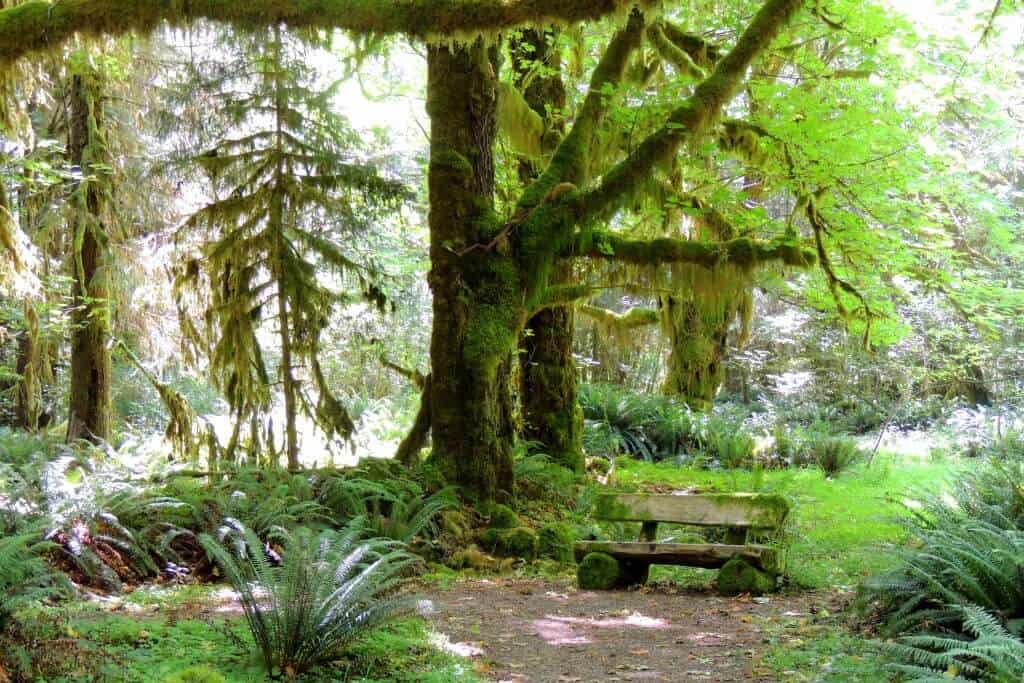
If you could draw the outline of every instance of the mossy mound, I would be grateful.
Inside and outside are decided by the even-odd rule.
[[[509,529],[521,527],[522,523],[519,517],[511,508],[506,505],[496,503],[489,506],[483,513],[489,518],[488,526],[493,529]]]
[[[562,563],[570,563],[573,558],[573,549],[574,535],[570,527],[566,524],[554,522],[544,525],[538,532],[538,552],[541,557],[546,557]]]
[[[579,588],[587,590],[609,590],[617,584],[620,574],[619,562],[613,557],[607,554],[598,552],[593,552],[586,555],[580,563],[577,569],[577,579]]]
[[[725,564],[719,571],[717,579],[718,592],[725,596],[733,596],[746,593],[757,595],[774,591],[776,586],[776,577],[772,574],[759,570],[744,560],[734,557]]]
[[[468,547],[455,553],[447,564],[454,569],[470,569],[480,571],[493,571],[499,568],[499,563],[497,559],[483,552],[474,545]]]
[[[194,666],[177,673],[171,675],[164,679],[163,683],[225,683],[226,679],[219,673],[205,666]]]
[[[500,529],[492,528],[487,530],[481,537],[481,541],[484,547],[497,555],[505,557],[517,557],[529,561],[536,559],[538,551],[538,541],[537,534],[531,529],[522,526],[510,529]]]

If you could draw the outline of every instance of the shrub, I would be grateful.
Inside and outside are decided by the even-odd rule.
[[[442,512],[457,506],[457,501],[452,488],[442,489],[426,497],[418,484],[409,480],[398,480],[390,482],[379,482],[361,478],[338,478],[333,479],[325,485],[322,496],[328,507],[344,518],[361,520],[371,535],[388,538],[405,543],[411,543],[416,537],[423,536],[432,537],[436,530],[436,520]]]
[[[848,469],[862,459],[862,452],[854,439],[842,436],[830,436],[822,439],[813,444],[811,450],[814,461],[827,477],[834,477]]]
[[[52,571],[40,554],[52,545],[41,540],[39,533],[34,530],[0,536],[0,635],[6,630],[14,613],[28,603],[50,597],[62,592],[68,585],[65,577]]]
[[[331,658],[355,636],[408,608],[408,602],[389,595],[397,585],[398,576],[414,559],[391,539],[360,540],[362,527],[354,525],[341,532],[327,531],[317,534],[306,528],[299,528],[291,535],[279,566],[273,566],[265,557],[263,544],[251,530],[237,531],[230,527],[218,531],[219,541],[208,535],[201,536],[203,547],[215,560],[239,595],[248,624],[268,672],[275,676],[293,676]],[[226,540],[232,543],[232,553],[223,544]]]
[[[572,562],[574,536],[570,527],[564,523],[552,522],[541,527],[538,533],[538,555],[564,563]]]
[[[912,544],[900,553],[901,565],[893,572],[869,579],[862,588],[862,599],[880,612],[886,633],[899,639],[892,652],[904,661],[899,666],[912,675],[928,675],[937,680],[937,672],[996,681],[1020,679],[1018,666],[1024,654],[1024,648],[1019,639],[1024,621],[1024,462],[1020,457],[1006,462],[992,461],[976,472],[961,477],[957,486],[944,496],[929,495],[906,521]],[[1013,671],[1017,674],[1007,677],[1004,671]]]

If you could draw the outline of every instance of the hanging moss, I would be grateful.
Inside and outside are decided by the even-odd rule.
[[[148,33],[165,21],[177,26],[186,26],[200,19],[224,22],[247,28],[262,28],[281,23],[294,27],[329,29],[339,28],[361,35],[401,34],[418,38],[470,42],[480,36],[494,36],[511,28],[527,25],[567,25],[583,21],[591,21],[632,8],[637,0],[519,0],[511,2],[495,2],[491,0],[399,0],[383,3],[378,0],[319,0],[307,2],[282,2],[278,0],[154,0],[147,2],[136,0],[30,0],[22,4],[0,12],[0,60],[14,60],[31,51],[60,45],[77,33],[91,36]]]

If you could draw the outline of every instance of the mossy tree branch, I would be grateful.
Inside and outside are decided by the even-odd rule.
[[[596,135],[610,106],[612,97],[609,91],[622,82],[631,55],[640,44],[643,34],[644,19],[640,12],[635,10],[631,13],[626,26],[615,34],[591,77],[587,94],[573,126],[556,149],[545,172],[526,189],[519,203],[520,211],[539,205],[559,183],[582,184],[591,153],[595,147]]]
[[[804,4],[803,0],[767,0],[732,50],[717,63],[711,75],[697,86],[692,96],[673,112],[662,127],[643,141],[632,154],[609,171],[597,188],[578,197],[574,213],[582,221],[602,219],[612,213],[635,193],[654,169],[672,157],[687,138],[698,137],[708,129],[739,90],[754,59],[769,46],[782,29]]]
[[[579,305],[576,310],[604,325],[619,330],[628,330],[659,324],[660,316],[657,310],[645,307],[633,307],[622,313],[603,308],[590,305]]]
[[[672,65],[680,74],[693,79],[703,79],[707,77],[706,71],[698,65],[690,55],[667,37],[661,25],[656,24],[649,27],[646,34],[649,41],[663,59]]]
[[[816,260],[815,253],[790,242],[767,242],[744,237],[722,242],[712,242],[666,238],[647,240],[630,239],[609,231],[595,231],[579,234],[573,245],[573,253],[583,257],[652,266],[673,263],[686,263],[709,268],[729,264],[744,268],[752,268],[769,261],[780,261],[787,265],[804,268],[813,265]]]
[[[276,24],[298,27],[330,29],[338,28],[361,34],[403,34],[414,38],[451,37],[468,39],[526,25],[563,24],[595,20],[636,5],[636,0],[510,0],[502,3],[492,0],[248,0],[244,3],[225,0],[64,0],[57,2],[31,0],[0,12],[0,61],[12,61],[30,52],[59,45],[76,34],[97,35],[116,35],[131,32],[149,32],[165,21],[177,26],[184,26],[201,19],[223,22],[246,28],[261,28]]]

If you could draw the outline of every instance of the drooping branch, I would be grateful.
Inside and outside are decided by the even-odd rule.
[[[633,307],[622,313],[603,308],[590,305],[582,305],[577,307],[577,311],[595,320],[605,326],[620,330],[629,330],[654,325],[660,323],[660,317],[657,310],[644,307]]]
[[[870,345],[870,336],[872,319],[879,316],[871,308],[865,296],[851,284],[837,275],[833,267],[824,244],[824,234],[828,232],[828,225],[818,209],[814,197],[808,197],[805,201],[805,214],[813,230],[818,261],[822,270],[825,275],[827,284],[840,316],[845,319],[850,318],[850,313],[842,301],[840,292],[845,292],[856,298],[861,303],[865,322],[865,329],[862,341],[863,348],[868,349]]]
[[[644,140],[630,156],[610,170],[597,188],[578,197],[575,215],[582,221],[599,219],[613,212],[641,186],[643,181],[661,164],[673,156],[686,138],[699,137],[719,117],[723,109],[739,90],[754,59],[769,46],[782,29],[803,5],[803,0],[767,0],[732,50],[718,62],[711,76],[699,84],[691,97],[673,112],[664,126]]]
[[[59,45],[76,34],[96,35],[116,35],[131,32],[150,32],[165,21],[180,27],[201,19],[230,23],[239,27],[261,28],[277,24],[299,27],[330,29],[338,28],[361,34],[403,34],[416,38],[471,38],[526,25],[566,24],[595,20],[638,4],[635,0],[509,0],[503,2],[492,0],[249,0],[242,2],[207,0],[31,0],[0,12],[0,61],[12,61],[30,52]]]
[[[712,242],[666,238],[647,240],[630,239],[609,231],[596,230],[579,234],[573,243],[573,254],[593,259],[604,259],[641,265],[656,265],[674,263],[686,263],[711,268],[722,265],[729,264],[744,268],[752,268],[760,264],[772,261],[780,261],[784,264],[803,268],[814,265],[816,258],[813,252],[790,242],[767,242],[744,237],[722,242]]]

